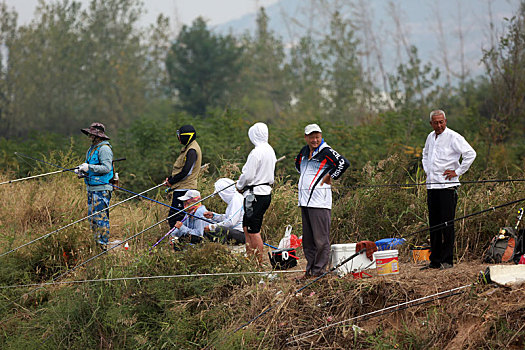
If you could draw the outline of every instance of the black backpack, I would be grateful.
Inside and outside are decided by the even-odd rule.
[[[483,258],[483,262],[488,263],[497,263],[508,262],[513,261],[518,249],[520,242],[518,240],[515,229],[511,227],[505,227],[501,228],[499,234],[492,239],[488,248],[485,253]]]
[[[525,229],[517,230],[524,214],[524,208],[518,209],[517,222],[514,228],[508,227],[501,228],[499,234],[492,239],[488,248],[483,257],[483,262],[488,263],[497,263],[513,261],[517,265],[521,257],[525,252]]]

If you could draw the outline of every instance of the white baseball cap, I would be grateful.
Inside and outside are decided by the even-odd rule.
[[[316,124],[310,124],[305,127],[305,135],[308,135],[314,132],[318,132],[322,133],[322,131],[320,127]]]
[[[178,197],[178,200],[183,201],[184,201],[188,200],[192,198],[199,197],[201,196],[200,192],[196,190],[188,190],[185,194],[184,196]]]

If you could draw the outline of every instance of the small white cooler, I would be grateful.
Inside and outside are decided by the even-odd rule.
[[[337,269],[338,276],[342,276],[348,273],[354,272],[358,272],[367,269],[376,269],[375,261],[368,259],[365,252],[357,256],[346,263]],[[335,244],[331,245],[331,262],[332,266],[336,266],[347,258],[356,253],[356,243],[349,243],[347,244]]]

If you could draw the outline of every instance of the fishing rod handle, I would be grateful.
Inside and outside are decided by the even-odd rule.
[[[524,212],[524,208],[520,208],[518,211],[517,220],[516,227],[515,225],[515,230],[517,230],[521,221],[523,217]]]

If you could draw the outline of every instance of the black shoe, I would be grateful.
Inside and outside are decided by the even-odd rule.
[[[435,269],[440,269],[441,267],[441,265],[435,265],[431,263],[421,268],[420,269],[420,270]]]
[[[311,274],[312,276],[312,277],[316,278],[321,276],[324,275],[325,272],[319,271]]]
[[[305,274],[303,276],[295,278],[295,282],[299,283],[303,283],[308,280],[313,278],[313,277],[309,272],[305,272]]]
[[[453,266],[454,265],[444,262],[446,263],[442,263],[440,267],[441,270],[448,269],[452,268]]]

